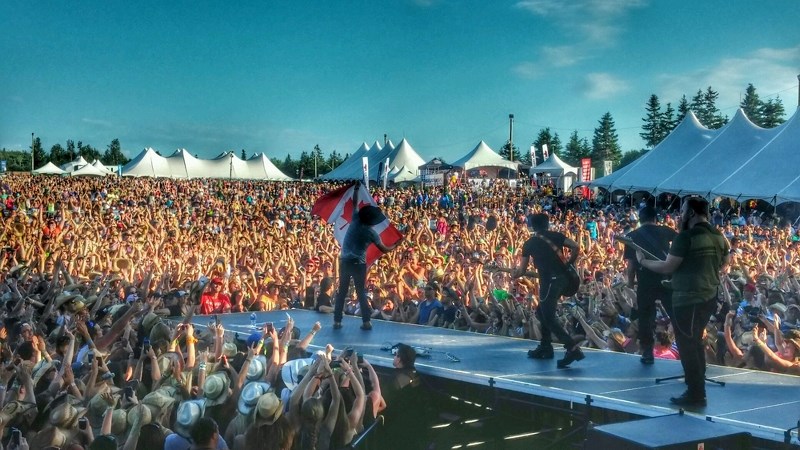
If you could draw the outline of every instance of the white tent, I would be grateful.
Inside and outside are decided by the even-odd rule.
[[[76,159],[61,166],[61,169],[67,172],[71,172],[89,164],[83,157],[84,156],[79,155]]]
[[[557,187],[565,191],[570,190],[573,186],[578,177],[578,168],[571,166],[563,161],[553,152],[545,162],[529,170],[529,174],[549,174],[549,177],[557,179]]]
[[[115,168],[110,167],[106,166],[98,159],[97,159],[91,163],[91,165],[99,169],[107,171],[109,173],[114,173],[116,172]]]
[[[60,175],[66,173],[66,172],[51,162],[48,163],[32,172],[34,174],[55,174]]]
[[[251,179],[257,179],[279,181],[289,181],[293,179],[286,175],[275,166],[267,156],[262,153],[258,153],[246,161]]]
[[[87,164],[69,173],[70,176],[102,176],[100,177],[111,175],[107,170],[98,168],[90,164]]]
[[[461,168],[468,171],[477,168],[505,168],[514,170],[518,170],[519,163],[510,161],[502,157],[491,149],[482,139],[477,146],[463,157],[455,162],[451,163],[452,166]]]
[[[367,149],[363,149],[367,144],[363,144],[357,151],[333,171],[320,177],[325,180],[346,180],[363,179],[362,157],[366,156],[372,160],[374,155],[378,154],[382,151],[382,147],[378,141],[375,141],[373,145]],[[370,171],[377,170],[377,166],[370,165]]]
[[[172,178],[169,164],[165,158],[157,153],[153,148],[146,148],[123,167],[122,172],[123,176],[143,177]]]
[[[770,140],[763,142],[763,146],[755,152],[751,152],[748,158],[710,190],[716,195],[721,195],[737,199],[761,199],[773,201],[777,204],[789,201],[800,202],[800,114],[798,109],[792,117],[779,127],[773,128],[774,134]]]
[[[246,161],[242,160],[233,152],[225,152],[216,158],[211,160],[195,158],[184,149],[178,149],[174,154],[167,158],[160,156],[151,148],[147,148],[123,168],[123,176],[133,176],[175,178],[192,178],[245,179],[287,181],[292,179],[280,171],[265,155],[258,153]]]
[[[370,158],[370,180],[381,181],[383,178],[383,171],[387,158],[390,174],[389,179],[398,182],[409,181],[417,177],[418,171],[418,167],[426,163],[422,158],[410,144],[404,137],[396,147],[391,144],[391,140],[376,158]]]
[[[615,177],[613,173],[609,177],[614,177],[613,184],[606,183],[605,176],[591,183],[591,186],[603,187],[610,190],[621,189],[629,192],[636,191],[654,191],[656,187],[677,171],[686,161],[709,143],[719,134],[719,130],[710,130],[702,126],[694,114],[690,111],[683,120],[662,142],[632,163],[630,169]]]
[[[691,111],[677,128],[657,146],[620,171],[592,182],[591,186],[603,187],[610,190],[645,191],[655,194],[666,192],[682,195],[695,194],[709,198],[723,196],[741,200],[761,199],[779,203],[790,201],[800,202],[800,119],[797,112],[785,123],[772,129],[763,129],[755,126],[740,109],[729,123],[717,130],[709,130],[701,126]]]

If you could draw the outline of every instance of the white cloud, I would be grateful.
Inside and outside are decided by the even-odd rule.
[[[539,47],[540,64],[555,67],[565,67],[574,65],[591,57],[601,56],[600,50],[614,47],[620,36],[624,33],[625,17],[631,10],[646,6],[646,0],[573,0],[569,1],[557,0],[521,0],[514,5],[515,8],[523,10],[542,18],[555,25],[561,32],[561,44]]]
[[[800,45],[794,47],[778,49],[774,48],[761,48],[739,57],[728,57],[710,62],[709,66],[685,73],[663,74],[658,77],[660,86],[659,93],[662,103],[671,102],[676,105],[682,95],[686,95],[690,101],[698,89],[704,90],[710,86],[720,94],[716,105],[724,113],[732,117],[749,82],[753,84],[762,100],[779,95],[787,112],[791,112],[797,98],[797,71],[800,64]]]
[[[87,118],[85,117],[80,120],[86,124],[101,128],[112,128],[113,124],[106,120],[101,119]]]
[[[628,90],[629,86],[625,81],[615,77],[608,73],[589,73],[584,79],[584,83],[583,92],[586,97],[590,99],[596,100],[612,98],[615,96]]]
[[[518,64],[512,68],[512,72],[521,78],[526,79],[534,79],[539,77],[542,73],[537,64],[533,62],[527,61]]]

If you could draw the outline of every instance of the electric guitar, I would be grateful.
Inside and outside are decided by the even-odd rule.
[[[664,261],[665,260],[653,254],[636,243],[628,236],[616,236],[616,240],[617,240],[637,250],[642,252],[648,259],[660,261]]]
[[[550,246],[550,247],[557,256],[557,260],[561,262],[563,266],[562,266],[567,277],[567,284],[561,294],[563,296],[570,297],[574,295],[578,292],[581,282],[580,276],[573,264],[569,263],[565,257],[562,249],[560,250],[552,241],[542,234],[534,233],[532,236],[540,239]]]

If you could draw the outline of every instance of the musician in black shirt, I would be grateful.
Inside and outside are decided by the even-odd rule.
[[[656,309],[656,300],[661,300],[667,311],[671,311],[671,291],[660,282],[667,277],[644,268],[636,261],[636,249],[626,244],[624,255],[627,265],[626,273],[628,286],[632,289],[636,283],[637,305],[639,328],[638,336],[641,352],[641,357],[640,361],[644,364],[654,364],[653,352],[655,329]],[[657,215],[654,207],[646,206],[639,211],[639,219],[640,227],[626,235],[636,244],[662,260],[666,259],[671,243],[677,235],[675,229],[655,224]]]
[[[519,278],[525,273],[532,258],[539,277],[539,305],[535,313],[541,325],[542,340],[537,349],[528,351],[528,357],[535,359],[552,359],[554,355],[552,343],[552,335],[556,336],[559,342],[563,343],[566,350],[565,357],[557,362],[558,368],[566,368],[570,363],[583,359],[584,355],[579,346],[562,326],[556,315],[558,302],[571,280],[569,269],[561,258],[560,253],[565,246],[570,249],[569,265],[573,264],[579,253],[579,244],[558,232],[549,231],[549,217],[545,214],[533,214],[529,222],[534,234],[523,244],[521,265],[513,271],[512,277]]]

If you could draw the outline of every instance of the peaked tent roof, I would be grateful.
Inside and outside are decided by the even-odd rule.
[[[404,137],[396,148],[388,145],[379,153],[382,155],[375,158],[370,158],[370,179],[374,180],[378,180],[382,179],[382,172],[378,169],[382,167],[388,157],[389,161],[388,168],[405,168],[416,176],[418,167],[424,164],[424,161]]]
[[[360,172],[361,164],[361,158],[370,151],[370,147],[364,141],[359,148],[349,157],[338,166],[330,172],[321,176],[320,178],[326,180],[335,180],[354,179],[351,177],[345,176],[352,172],[352,166],[356,161]]]
[[[63,164],[60,168],[67,172],[71,172],[90,163],[83,158],[80,154],[76,159],[67,163]]]
[[[763,147],[754,153],[735,170],[729,172],[727,177],[711,189],[715,195],[721,195],[733,198],[774,200],[776,204],[791,201],[800,202],[800,116],[799,108],[790,119],[778,127],[774,128],[775,134],[769,141],[765,141]]]
[[[408,166],[404,166],[399,169],[395,167],[390,174],[388,178],[395,183],[408,182],[416,180],[418,176],[416,168],[409,168]]]
[[[66,172],[51,162],[48,163],[41,167],[33,171],[33,174],[56,174],[60,175],[66,173]]]
[[[465,170],[470,170],[474,168],[485,167],[500,167],[514,170],[518,170],[519,163],[510,161],[501,157],[498,153],[494,152],[482,139],[476,147],[460,159],[452,163],[452,166],[463,168]]]
[[[719,134],[719,130],[710,130],[702,126],[694,114],[690,110],[684,119],[662,142],[632,163],[631,168],[624,173],[616,177],[612,184],[605,186],[593,182],[590,186],[600,186],[609,189],[620,189],[628,191],[652,191],[681,167],[691,157],[710,142]]]
[[[115,169],[111,167],[106,166],[98,159],[94,160],[91,165],[99,169],[104,170],[110,173],[115,173]]]
[[[276,181],[289,181],[293,179],[278,169],[265,154],[259,153],[246,161],[249,171],[249,172],[253,179],[260,179]]]
[[[69,173],[70,176],[107,176],[111,174],[107,170],[98,168],[91,164],[87,164],[82,167]]]
[[[123,176],[144,177],[163,177],[172,178],[171,174],[169,164],[165,158],[157,153],[154,149],[147,147],[140,154],[135,157],[127,164],[123,167],[122,172]]]
[[[578,168],[569,165],[559,158],[557,154],[552,153],[545,162],[535,167],[529,168],[529,173],[550,173],[559,176],[571,173],[578,177]]]

